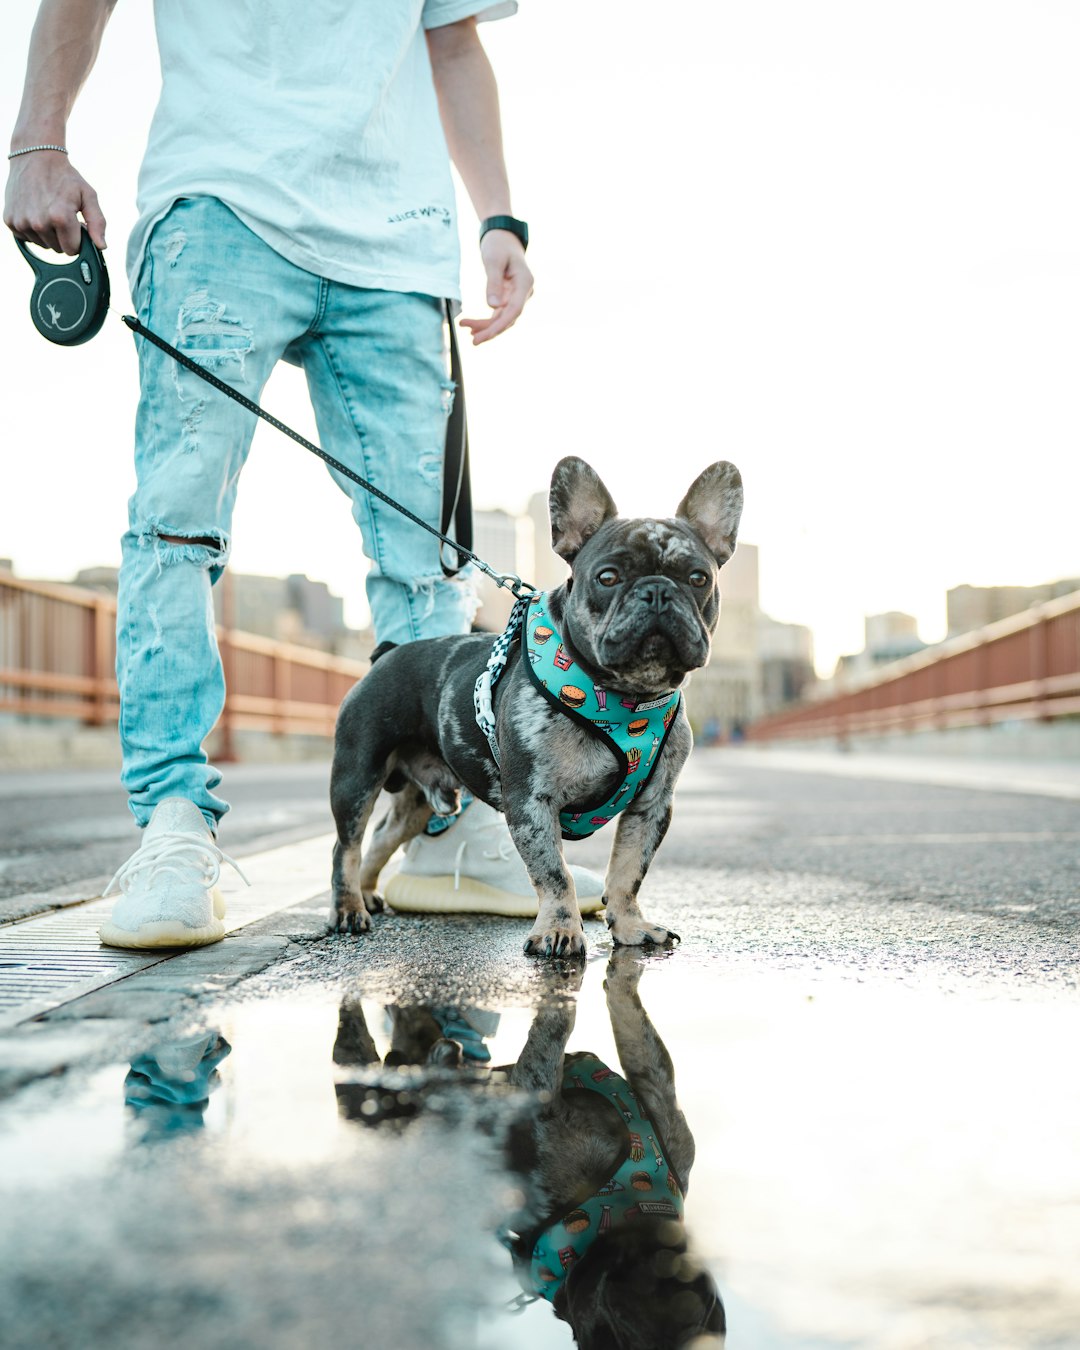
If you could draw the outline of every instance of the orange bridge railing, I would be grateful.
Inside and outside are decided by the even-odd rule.
[[[118,719],[118,694],[114,671],[116,606],[115,598],[76,587],[24,580],[0,569],[0,713],[32,718],[67,718],[98,727]],[[218,639],[226,675],[227,699],[218,728],[223,751],[218,758],[229,757],[233,729],[332,737],[340,701],[355,682],[366,673],[369,663],[335,656],[304,647],[219,626]]]
[[[861,734],[979,725],[1019,719],[1042,720],[1080,714],[1080,591],[951,640],[892,664],[855,686],[767,716],[747,728],[747,740],[845,738]]]

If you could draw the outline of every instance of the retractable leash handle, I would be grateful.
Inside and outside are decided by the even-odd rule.
[[[99,332],[107,315],[110,299],[109,277],[102,254],[93,242],[87,230],[83,227],[79,254],[76,258],[60,264],[47,263],[36,256],[21,239],[14,241],[36,276],[30,302],[31,319],[41,335],[57,345],[74,346],[87,342]]]

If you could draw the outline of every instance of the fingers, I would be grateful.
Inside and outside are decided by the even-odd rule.
[[[469,330],[472,337],[473,345],[478,345],[496,336],[512,325],[513,320],[506,317],[500,308],[489,317],[485,319],[476,319],[462,318],[460,322],[461,326]]]
[[[51,218],[57,242],[56,247],[65,254],[74,255],[78,253],[81,245],[81,224],[75,211],[68,209],[61,211],[58,206]]]
[[[492,230],[485,235],[481,245],[481,251],[487,275],[487,299],[492,308],[492,314],[485,318],[461,318],[461,325],[471,333],[473,344],[477,345],[490,340],[513,326],[533,291],[533,276],[525,260],[524,251],[517,237],[506,231]]]
[[[44,248],[71,255],[77,254],[81,245],[81,213],[91,237],[99,248],[104,248],[106,223],[95,191],[68,162],[66,157],[45,152],[27,157],[27,163],[15,161],[8,184],[4,221],[17,237]]]
[[[105,232],[106,228],[106,221],[99,204],[97,194],[88,184],[83,195],[82,208],[82,216],[92,240],[98,248],[104,250],[106,246]]]

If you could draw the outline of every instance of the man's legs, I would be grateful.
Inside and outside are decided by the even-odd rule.
[[[129,506],[129,528],[124,537],[117,620],[117,672],[121,698],[122,780],[138,825],[147,826],[158,807],[167,804],[142,842],[158,841],[149,853],[141,849],[119,874],[124,894],[102,936],[113,945],[188,945],[221,937],[221,924],[210,914],[210,893],[221,857],[209,836],[228,805],[213,793],[221,778],[201,748],[223,707],[224,687],[210,589],[227,563],[236,486],[254,431],[255,417],[144,340],[139,340],[141,394],[136,427],[136,490]],[[194,198],[177,203],[152,233],[135,298],[142,322],[256,401],[277,359],[316,316],[321,282],[278,257],[215,198]]]
[[[305,366],[322,445],[361,476],[436,528],[439,524],[445,433],[453,390],[446,372],[442,302],[422,295],[331,285],[317,326],[288,355]],[[350,499],[371,565],[366,585],[377,643],[398,642],[467,632],[478,603],[469,580],[445,578],[439,561],[439,540],[355,484],[330,471]]]

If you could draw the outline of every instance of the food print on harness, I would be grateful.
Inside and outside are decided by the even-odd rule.
[[[474,695],[476,718],[499,764],[494,714],[494,692],[514,640],[520,630],[523,661],[534,683],[552,705],[605,743],[622,778],[613,793],[596,804],[574,804],[559,812],[563,837],[572,840],[588,837],[622,811],[644,788],[657,764],[680,706],[682,694],[676,689],[644,702],[621,698],[594,682],[571,656],[563,640],[552,624],[547,593],[521,597],[514,607],[506,630],[497,640],[487,667],[477,680]]]
[[[647,1113],[647,1108],[625,1080],[593,1054],[581,1054],[565,1065],[562,1091],[588,1090],[603,1096],[620,1115],[626,1128],[626,1156],[611,1178],[593,1194],[575,1202],[569,1210],[548,1218],[525,1235],[503,1232],[502,1242],[514,1255],[518,1277],[526,1294],[553,1302],[575,1263],[579,1262],[596,1239],[618,1227],[649,1218],[664,1218],[683,1223],[685,1187],[670,1162],[660,1132]]]

